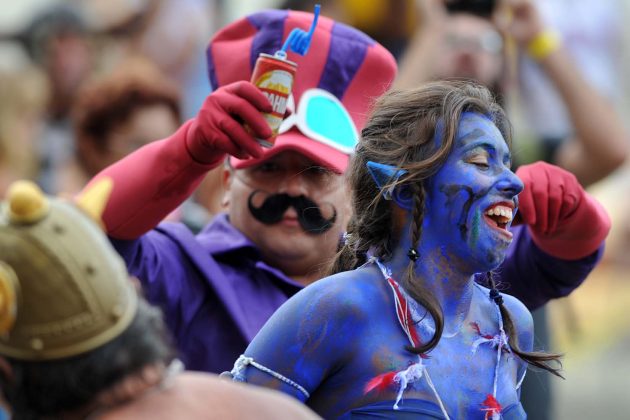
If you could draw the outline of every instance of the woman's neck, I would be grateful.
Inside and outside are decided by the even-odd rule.
[[[455,260],[444,247],[430,248],[421,242],[417,248],[419,258],[415,263],[415,274],[414,281],[433,295],[442,308],[445,321],[445,331],[451,331],[459,326],[468,313],[472,300],[474,284],[474,275],[460,269],[458,264],[454,263]],[[407,240],[402,240],[396,249],[391,260],[387,264],[396,280],[400,282],[406,274],[408,266],[411,261],[407,254],[411,246],[411,242]]]

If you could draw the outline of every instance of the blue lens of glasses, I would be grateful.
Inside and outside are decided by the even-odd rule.
[[[339,145],[350,149],[354,148],[358,140],[353,129],[352,122],[349,118],[348,114],[344,112],[339,103],[334,101],[329,98],[319,96],[315,96],[310,98],[306,113],[305,121],[309,129]]]

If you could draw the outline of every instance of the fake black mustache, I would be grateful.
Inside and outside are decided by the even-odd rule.
[[[303,230],[309,233],[316,234],[321,234],[327,231],[334,225],[337,216],[337,212],[334,206],[328,203],[332,210],[333,214],[328,220],[324,217],[320,208],[316,203],[303,195],[297,196],[291,196],[285,193],[269,195],[258,208],[253,203],[254,197],[258,194],[268,194],[263,191],[257,190],[251,193],[248,199],[249,210],[256,219],[264,224],[271,225],[279,222],[288,208],[293,207],[296,211],[298,221]]]

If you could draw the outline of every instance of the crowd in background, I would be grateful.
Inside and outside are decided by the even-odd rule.
[[[0,195],[14,179],[34,179],[48,194],[76,194],[94,174],[148,142],[169,136],[188,118],[194,116],[211,88],[206,73],[205,48],[212,33],[240,13],[234,3],[221,0],[53,0],[29,9],[28,18],[17,27],[0,28]],[[385,0],[366,2],[355,0],[321,0],[323,14],[361,29],[386,46],[399,60],[400,69],[397,87],[406,88],[437,78],[458,77],[474,78],[492,88],[509,110],[515,126],[515,159],[519,164],[545,159],[571,170],[583,184],[598,194],[613,217],[613,230],[606,249],[606,262],[619,268],[613,274],[630,280],[630,232],[629,165],[624,163],[630,144],[627,134],[627,88],[624,75],[627,47],[622,23],[628,6],[623,0],[594,1],[544,0],[537,1],[544,23],[559,32],[569,60],[545,66],[525,56],[519,44],[520,29],[491,16],[479,0],[480,8],[464,17],[440,0]],[[220,169],[209,173],[193,198],[170,216],[184,221],[194,230],[203,226],[211,216],[221,210]],[[265,2],[264,6],[311,10],[316,1],[289,1]],[[543,399],[549,397],[551,385],[535,378]],[[249,13],[255,2],[242,2]],[[580,311],[580,305],[567,307],[564,311]]]

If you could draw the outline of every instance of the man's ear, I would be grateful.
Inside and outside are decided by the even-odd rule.
[[[230,187],[233,180],[234,175],[233,173],[233,169],[225,165],[223,169],[222,180],[222,182],[224,189],[228,190]]]
[[[231,185],[234,179],[234,169],[229,166],[229,164],[225,164],[223,168],[222,178],[223,194],[221,200],[221,206],[225,209],[229,204],[229,200],[231,188]]]

